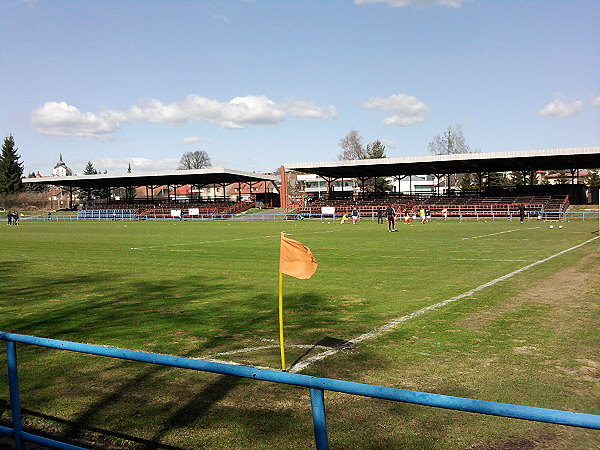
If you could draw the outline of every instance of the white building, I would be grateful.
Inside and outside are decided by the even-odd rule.
[[[73,174],[71,169],[63,162],[62,157],[62,153],[59,160],[55,166],[52,171],[52,176],[59,177],[72,176]]]
[[[392,187],[391,192],[406,194],[431,194],[435,192],[435,177],[428,175],[412,175],[399,179],[396,177],[387,177],[388,184]],[[327,182],[321,177],[315,174],[297,174],[297,181],[300,185],[300,190],[305,192],[309,197],[318,197],[326,195],[327,191]],[[361,188],[360,184],[357,184],[353,178],[346,178],[342,179],[338,179],[332,182],[333,190],[337,193],[343,192],[352,193],[358,195]]]
[[[434,176],[428,175],[413,175],[411,176],[405,176],[399,180],[395,177],[389,177],[388,180],[389,184],[393,187],[393,192],[398,192],[404,194],[431,194],[435,192],[435,185],[436,181]]]
[[[327,182],[321,177],[315,174],[297,174],[297,181],[300,185],[300,190],[305,192],[309,197],[319,197],[327,194]],[[353,178],[346,178],[342,179],[338,179],[332,182],[333,191],[338,193],[341,192],[353,193],[356,191]]]

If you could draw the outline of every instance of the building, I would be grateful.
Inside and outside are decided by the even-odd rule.
[[[327,182],[320,176],[313,174],[297,174],[296,178],[300,191],[305,193],[308,198],[318,198],[327,195],[328,189]],[[343,193],[349,196],[353,196],[356,190],[355,184],[353,178],[348,178],[346,179],[337,179],[332,182],[332,189],[336,194]]]
[[[63,162],[62,158],[62,154],[61,153],[59,160],[52,170],[52,176],[59,177],[72,176],[73,174],[72,170]]]

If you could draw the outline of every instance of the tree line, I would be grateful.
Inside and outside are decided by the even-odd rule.
[[[535,171],[513,171],[508,175],[503,172],[479,173],[469,173],[453,175],[448,177],[458,177],[448,181],[449,186],[455,186],[462,191],[481,190],[485,183],[485,187],[507,187],[517,185],[527,185],[550,184],[550,176],[554,175],[558,184],[569,184],[572,180],[567,170],[554,170],[547,173],[539,180]],[[338,145],[343,149],[338,156],[338,160],[352,160],[382,158],[386,158],[385,147],[379,139],[365,146],[362,142],[362,137],[356,129],[353,129],[340,140]],[[460,125],[450,125],[446,130],[434,137],[428,146],[431,155],[450,155],[470,153],[479,153],[480,149],[473,149],[467,143]],[[387,191],[391,188],[385,178],[377,178],[365,184],[365,188],[379,192]],[[590,169],[583,182],[589,187],[600,187],[600,169]]]

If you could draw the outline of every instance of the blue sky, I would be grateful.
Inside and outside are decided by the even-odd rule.
[[[364,144],[381,139],[389,157],[429,155],[428,144],[449,126],[460,123],[468,145],[483,152],[600,146],[600,4],[597,0],[487,0],[191,1],[114,1],[4,0],[0,6],[3,22],[0,29],[0,132],[13,135],[26,170],[49,174],[61,153],[65,162],[78,174],[90,159],[98,170],[123,173],[130,162],[134,172],[174,169],[185,151],[206,150],[215,166],[256,172],[273,169],[282,164],[335,160],[341,150],[337,143],[354,127],[362,135]]]

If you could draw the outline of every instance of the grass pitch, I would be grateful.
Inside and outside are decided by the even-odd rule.
[[[11,332],[197,358],[210,358],[279,369],[277,298],[279,234],[282,230],[311,248],[320,266],[310,281],[284,277],[286,357],[289,366],[307,363],[325,347],[356,338],[411,313],[475,290],[471,294],[398,324],[395,328],[305,367],[301,373],[450,395],[600,414],[598,309],[600,242],[594,241],[518,273],[516,271],[598,236],[596,221],[559,223],[504,221],[435,222],[428,224],[398,225],[399,233],[387,233],[387,227],[366,220],[355,226],[315,221],[277,222],[24,222],[16,227],[0,226],[1,330]],[[28,425],[47,432],[130,448],[311,448],[313,440],[308,393],[302,389],[56,351],[18,346],[22,402]],[[488,448],[524,445],[557,448],[594,447],[600,440],[597,432],[326,393],[330,441],[333,448]],[[0,420],[10,418],[6,384],[0,384]],[[0,369],[5,373],[5,350],[1,350]]]

